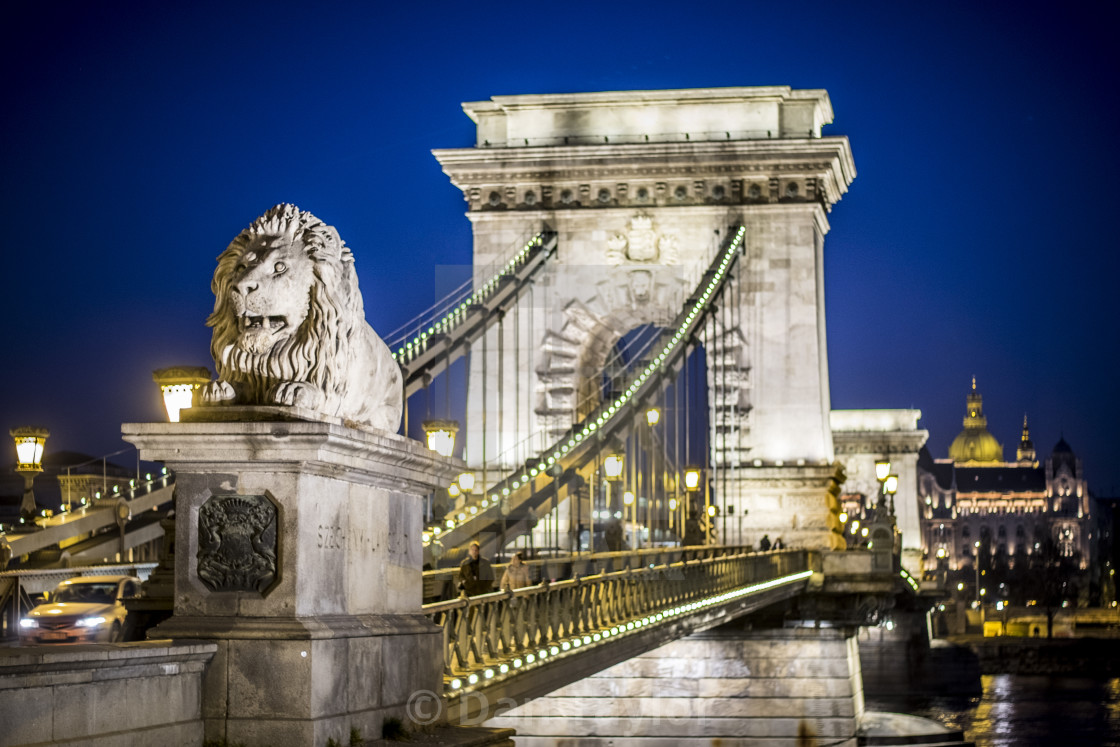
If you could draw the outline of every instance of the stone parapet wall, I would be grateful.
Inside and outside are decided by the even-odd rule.
[[[820,741],[837,745],[855,744],[855,733],[864,705],[856,638],[834,629],[791,629],[744,631],[728,627],[676,641],[510,710],[487,724],[515,728],[518,745],[606,745],[634,747],[645,745],[711,745],[715,739],[724,745],[795,745],[799,734],[814,734]]]
[[[214,643],[154,641],[142,643],[0,649],[0,743],[7,745],[81,745],[85,747],[150,744],[171,747],[178,745],[199,745],[203,742],[202,699],[202,676],[218,647]]]

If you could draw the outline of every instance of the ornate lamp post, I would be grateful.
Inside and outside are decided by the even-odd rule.
[[[656,503],[656,474],[655,463],[657,451],[655,447],[653,430],[660,420],[660,410],[655,407],[648,407],[645,413],[648,428],[645,460],[648,473],[648,481],[645,475],[639,481],[636,487],[641,492],[646,492],[647,505],[645,519],[645,524],[649,530],[651,542],[655,535],[653,514]],[[636,505],[635,510],[636,517],[640,517],[640,506]]]
[[[606,486],[606,494],[605,498],[607,510],[611,511],[613,506],[612,497],[612,483],[619,481],[624,471],[625,457],[623,453],[614,453],[605,457],[603,461],[603,469]],[[591,531],[590,533],[592,545],[594,536],[594,507],[592,507],[591,514]]]
[[[624,491],[623,500],[626,512],[629,516],[629,520],[631,539],[631,549],[637,549],[636,505],[635,494],[631,491]]]
[[[169,422],[179,422],[181,410],[192,408],[194,391],[212,380],[210,372],[206,367],[179,367],[161,368],[153,372],[153,380],[159,385],[162,395]]]
[[[889,460],[883,459],[875,462],[875,476],[880,485],[880,490],[876,502],[876,509],[882,503],[884,495],[883,487],[890,473],[891,468],[891,464]]]
[[[16,471],[23,475],[25,487],[20,509],[21,522],[30,521],[38,511],[33,491],[33,482],[36,475],[43,471],[42,464],[45,442],[49,435],[49,429],[36,427],[21,427],[10,430],[10,435],[14,439],[17,456]]]
[[[701,480],[701,468],[697,467],[687,467],[684,473],[684,484],[686,492],[689,494],[685,510],[685,533],[687,530],[687,522],[693,512],[693,506],[694,494],[700,490]],[[706,535],[704,544],[708,544]],[[682,545],[683,543],[683,533],[682,534]]]
[[[459,427],[456,421],[430,420],[422,423],[422,427],[426,435],[427,447],[445,457],[451,457],[454,451],[455,439]]]
[[[895,474],[889,474],[883,483],[883,488],[888,498],[888,510],[891,517],[895,515],[894,497],[898,488],[898,476]]]

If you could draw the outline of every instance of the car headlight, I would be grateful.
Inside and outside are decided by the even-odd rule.
[[[79,619],[76,624],[80,627],[96,627],[102,625],[106,620],[106,618],[102,616],[93,616]]]
[[[30,629],[39,627],[37,620],[29,618],[24,618],[20,620],[20,627],[24,629]]]

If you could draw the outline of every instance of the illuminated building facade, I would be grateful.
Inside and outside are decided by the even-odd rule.
[[[988,430],[975,380],[967,397],[964,429],[951,444],[948,459],[934,459],[924,447],[918,458],[918,492],[922,516],[923,555],[926,571],[953,571],[974,566],[976,553],[990,553],[992,562],[981,562],[981,567],[1015,567],[1041,548],[1048,537],[1053,539],[1058,555],[1086,569],[1089,563],[1091,531],[1089,491],[1080,461],[1062,437],[1044,462],[1038,461],[1025,416],[1015,461],[1003,461],[1003,447]]]

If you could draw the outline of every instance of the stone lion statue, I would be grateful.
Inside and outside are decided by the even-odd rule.
[[[213,328],[211,350],[219,377],[201,390],[202,406],[227,404],[293,406],[365,426],[396,432],[402,413],[402,376],[388,349],[366,321],[352,254],[335,229],[292,204],[279,204],[265,213],[237,236],[219,257],[212,284],[216,305],[206,324]]]

